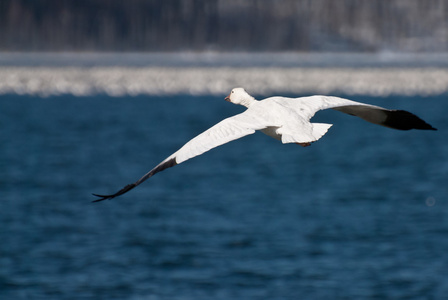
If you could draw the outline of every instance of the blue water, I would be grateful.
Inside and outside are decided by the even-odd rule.
[[[335,124],[321,140],[306,148],[295,145],[283,145],[261,134],[256,134],[223,146],[199,157],[158,174],[137,188],[117,199],[92,204],[92,193],[111,193],[134,181],[194,136],[225,117],[238,113],[242,108],[226,103],[222,98],[189,96],[114,98],[103,96],[82,97],[62,96],[46,98],[8,95],[0,97],[0,299],[7,299],[387,299],[444,299],[448,293],[448,142],[447,96],[374,98],[357,96],[350,99],[413,111],[440,130],[436,131],[397,131],[373,125],[335,111],[326,111],[315,117],[317,121]]]

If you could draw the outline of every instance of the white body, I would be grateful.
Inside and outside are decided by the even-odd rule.
[[[336,97],[316,96],[297,98],[273,97],[259,101],[253,98],[247,101],[233,103],[246,106],[247,110],[240,114],[227,118],[191,140],[167,159],[175,158],[178,164],[218,146],[231,141],[253,133],[258,130],[284,143],[307,143],[314,142],[321,138],[333,124],[313,123],[310,122],[311,117],[318,111],[323,109],[351,105],[360,105],[367,107],[371,110],[383,109],[379,107],[360,103]],[[384,121],[386,116],[379,116],[378,122]]]

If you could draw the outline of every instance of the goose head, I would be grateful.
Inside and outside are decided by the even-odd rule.
[[[248,107],[255,101],[254,97],[250,96],[244,89],[245,88],[234,88],[230,93],[225,99],[225,100],[234,104],[237,104],[242,105]]]

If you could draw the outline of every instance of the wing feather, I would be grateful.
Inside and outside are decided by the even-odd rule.
[[[188,142],[171,156],[175,157],[178,164],[194,157],[202,154],[214,148],[229,142],[243,137],[247,135],[252,134],[257,130],[263,129],[267,127],[263,122],[251,116],[250,111],[245,111],[245,112],[223,120]]]
[[[96,202],[117,197],[129,191],[157,173],[174,166],[194,157],[202,154],[214,148],[253,133],[257,130],[268,127],[251,115],[250,111],[246,110],[245,112],[223,120],[197,136],[188,142],[182,147],[151,170],[134,183],[126,185],[126,186],[114,194],[106,195],[92,194],[101,198],[93,201]]]
[[[310,97],[306,97],[294,99],[282,99],[284,104],[300,112],[303,116],[309,120],[313,117],[316,112],[326,109],[332,109],[351,115],[356,116],[368,122],[379,125],[391,128],[403,130],[416,129],[437,130],[417,116],[407,111],[401,110],[391,110],[378,106],[358,102],[337,97],[325,96],[312,96]]]

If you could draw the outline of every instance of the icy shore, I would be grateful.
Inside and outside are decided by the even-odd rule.
[[[135,95],[209,94],[224,95],[233,87],[240,86],[255,94],[266,95],[274,93],[299,94],[360,94],[382,96],[393,94],[416,95],[434,95],[448,92],[448,69],[444,68],[286,68],[271,68],[251,67],[247,68],[229,67],[186,67],[182,68],[166,67],[62,67],[1,67],[0,72],[0,94],[40,95],[45,96],[67,94],[82,96],[106,93],[112,96]]]

